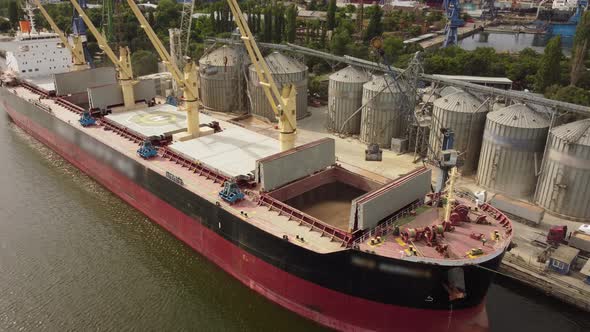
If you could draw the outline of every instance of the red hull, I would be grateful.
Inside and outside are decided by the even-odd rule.
[[[211,260],[253,290],[288,309],[328,327],[346,331],[488,331],[487,315],[483,304],[475,308],[452,311],[440,311],[415,309],[383,304],[351,296],[322,287],[292,275],[253,256],[202,225],[198,220],[193,219],[182,213],[113,169],[100,162],[77,146],[70,143],[11,108],[4,102],[5,108],[16,124],[34,137],[50,147],[74,165],[194,249]]]

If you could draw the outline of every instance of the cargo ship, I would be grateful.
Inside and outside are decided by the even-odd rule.
[[[0,91],[0,107],[14,123],[183,242],[262,296],[300,315],[327,327],[343,331],[484,331],[488,328],[485,300],[489,286],[512,237],[512,221],[495,208],[449,186],[444,193],[431,193],[431,168],[420,167],[396,179],[390,179],[337,161],[335,141],[330,138],[306,142],[283,152],[274,134],[203,112],[197,113],[202,127],[211,128],[210,134],[188,140],[176,140],[174,135],[185,130],[187,114],[173,105],[156,102],[154,82],[144,81],[134,85],[135,107],[121,111],[124,101],[114,68],[108,67],[71,71],[55,69],[53,63],[70,60],[59,53],[63,46],[55,35],[38,33],[33,30],[19,32],[15,41],[17,47],[6,56],[14,60],[2,75]],[[155,152],[148,159],[142,149]]]

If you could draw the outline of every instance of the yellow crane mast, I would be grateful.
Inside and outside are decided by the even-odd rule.
[[[269,68],[265,61],[245,20],[242,12],[236,0],[227,0],[244,42],[250,58],[256,70],[259,81],[272,108],[279,121],[279,139],[282,151],[288,150],[294,147],[296,131],[296,116],[295,109],[296,91],[293,86],[285,86],[281,94],[273,79]],[[198,103],[199,105],[198,85],[194,62],[185,66],[184,77],[180,71],[136,4],[134,0],[126,0],[166,66],[179,86],[183,88],[184,102],[184,108],[187,112],[188,121],[187,132],[189,139],[203,134],[199,134]]]
[[[85,60],[81,37],[78,35],[73,35],[73,45],[70,44],[66,35],[62,32],[42,5],[39,0],[31,0],[40,11],[51,27],[53,31],[57,34],[64,46],[68,48],[72,55],[73,60],[72,69],[74,71],[84,70],[89,68]]]
[[[183,104],[181,107],[187,114],[187,132],[175,135],[175,139],[182,141],[212,133],[212,129],[208,128],[204,131],[200,130],[199,114],[198,110],[199,106],[198,81],[196,66],[193,60],[184,66],[184,73],[180,71],[177,65],[156,34],[139,8],[133,0],[126,0],[129,6],[136,17],[139,21],[142,28],[152,43],[158,54],[165,65],[170,72],[178,87],[182,89],[183,93]]]
[[[134,86],[137,82],[133,77],[130,54],[128,47],[121,47],[119,51],[119,59],[115,54],[108,44],[107,40],[105,38],[96,28],[79,4],[77,0],[70,0],[75,9],[83,20],[88,28],[95,37],[101,50],[103,50],[110,60],[117,68],[119,84],[121,85],[124,103],[124,109],[129,109],[135,106]]]
[[[296,89],[292,85],[283,87],[282,92],[280,92],[273,79],[272,74],[257,45],[254,37],[236,0],[227,0],[235,22],[238,27],[247,51],[256,71],[258,79],[270,104],[273,111],[278,119],[279,127],[279,139],[281,147],[281,151],[285,151],[294,147],[297,126],[296,123]]]
[[[448,184],[446,188],[447,192],[446,199],[446,203],[444,213],[444,221],[449,222],[453,206],[454,201],[455,203],[454,193],[456,180],[458,176],[457,169],[456,167],[453,167],[450,172],[450,175]]]

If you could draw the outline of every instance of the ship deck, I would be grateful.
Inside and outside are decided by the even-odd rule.
[[[178,133],[186,130],[186,115],[182,112],[178,111],[177,108],[168,104],[159,104],[149,108],[139,108],[141,109],[113,113],[105,117],[143,136],[147,137],[157,135],[161,135]],[[207,122],[213,121],[210,117],[204,116],[200,120]]]
[[[394,235],[393,230],[380,235],[381,241],[376,241],[376,235],[357,242],[360,250],[372,252],[383,256],[403,258],[412,255],[409,247],[414,247],[417,252],[416,257],[442,257],[442,254],[437,251],[437,247],[447,246],[446,254],[448,260],[460,262],[467,261],[494,253],[503,248],[510,237],[505,228],[495,219],[493,214],[477,208],[473,201],[458,197],[457,202],[471,208],[470,216],[471,222],[462,222],[454,226],[454,231],[444,232],[444,236],[437,236],[435,244],[430,246],[425,240],[414,240],[404,241],[401,235]],[[416,209],[414,214],[407,215],[397,220],[394,224],[402,231],[409,229],[421,229],[441,222],[444,217],[444,208],[433,208],[429,206],[423,206]],[[491,224],[480,224],[473,222],[477,217],[483,215]],[[471,255],[471,249],[481,249],[482,253],[478,255]],[[500,239],[493,240],[495,231],[499,231]],[[479,240],[478,235],[483,235],[484,241]]]
[[[82,127],[78,121],[80,116],[63,106],[54,99],[39,99],[39,95],[20,85],[14,89],[19,96],[40,102],[50,108],[55,117],[66,122],[148,168],[164,176],[170,173],[182,179],[185,188],[213,203],[217,203],[236,217],[280,238],[286,236],[294,244],[319,253],[329,253],[347,249],[343,241],[328,235],[314,223],[304,223],[259,202],[259,188],[250,189],[251,194],[238,203],[230,205],[219,198],[220,184],[205,176],[200,176],[190,169],[161,155],[147,161],[137,155],[138,144],[111,130],[104,130],[104,126]],[[215,169],[228,176],[240,175],[252,171],[256,160],[278,152],[279,142],[266,135],[248,130],[219,118],[201,114],[201,124],[217,120],[224,131],[185,142],[174,142],[166,148],[175,151],[186,157]],[[383,241],[375,246],[370,244],[373,233],[368,232],[356,242],[358,249],[393,258],[412,260],[420,259],[445,264],[449,261],[454,261],[458,264],[470,259],[474,262],[490,258],[486,256],[499,254],[510,236],[502,232],[502,240],[482,246],[480,242],[469,238],[473,232],[489,235],[493,230],[501,229],[496,220],[492,226],[469,223],[457,227],[454,233],[445,233],[444,243],[450,246],[450,257],[444,259],[434,248],[422,243],[413,243],[419,254],[415,256],[401,255],[406,251],[408,244],[386,232],[381,233]],[[359,174],[356,183],[336,182],[328,192],[335,195],[327,196],[325,192],[305,193],[308,197],[287,197],[284,202],[342,230],[346,228],[348,220],[338,214],[343,211],[350,212],[346,201],[383,184],[375,181],[358,182],[365,177]],[[181,123],[184,115],[170,106],[158,106],[150,108],[145,107],[126,113],[109,114],[109,120],[114,121],[140,136],[160,135],[183,129]],[[428,209],[407,220],[406,227],[419,227],[432,224],[439,219],[435,216],[438,210]],[[473,248],[483,248],[484,254],[479,257],[467,257],[466,252]],[[310,204],[314,197],[327,197],[328,206]],[[342,169],[357,174],[355,168],[341,163]],[[151,121],[162,121],[161,125],[156,125]]]

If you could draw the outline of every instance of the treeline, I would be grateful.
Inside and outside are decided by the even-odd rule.
[[[405,67],[413,54],[421,48],[416,45],[404,45],[403,40],[424,33],[430,29],[439,29],[445,26],[442,13],[437,11],[421,12],[383,11],[379,5],[336,7],[336,0],[314,1],[306,3],[308,10],[326,10],[325,18],[299,18],[296,5],[284,5],[282,1],[260,0],[249,0],[239,2],[251,29],[258,41],[278,43],[294,43],[339,55],[348,55],[375,61],[382,61],[370,47],[370,41],[375,37],[382,37],[385,61],[398,67]],[[514,80],[514,89],[526,89],[544,94],[548,97],[590,106],[590,74],[587,54],[590,37],[590,14],[586,12],[578,27],[572,58],[563,57],[559,39],[551,41],[542,56],[529,48],[517,53],[497,53],[491,48],[479,48],[471,52],[455,47],[425,51],[423,55],[423,66],[426,73],[484,76],[504,76]],[[137,73],[148,73],[155,70],[157,59],[154,55],[153,48],[128,6],[123,2],[118,4],[114,16],[111,46],[129,46],[134,54],[134,68]],[[229,37],[236,27],[230,10],[225,1],[209,3],[197,1],[196,8],[201,15],[194,19],[189,48],[189,56],[199,59],[205,50],[205,40],[210,37]],[[180,26],[181,5],[174,0],[159,0],[157,10],[147,9],[144,14],[164,44],[169,45],[169,28]],[[67,32],[71,31],[71,5],[66,2],[44,6],[58,25]],[[306,63],[316,78],[334,69],[321,59],[307,57]],[[0,0],[0,16],[23,16],[14,0]],[[105,27],[102,9],[87,9],[87,14],[97,27]],[[89,36],[89,46],[94,55],[101,53],[93,38]],[[41,27],[50,28],[38,12],[36,22]],[[6,31],[17,26],[4,26],[0,19],[0,31]]]

